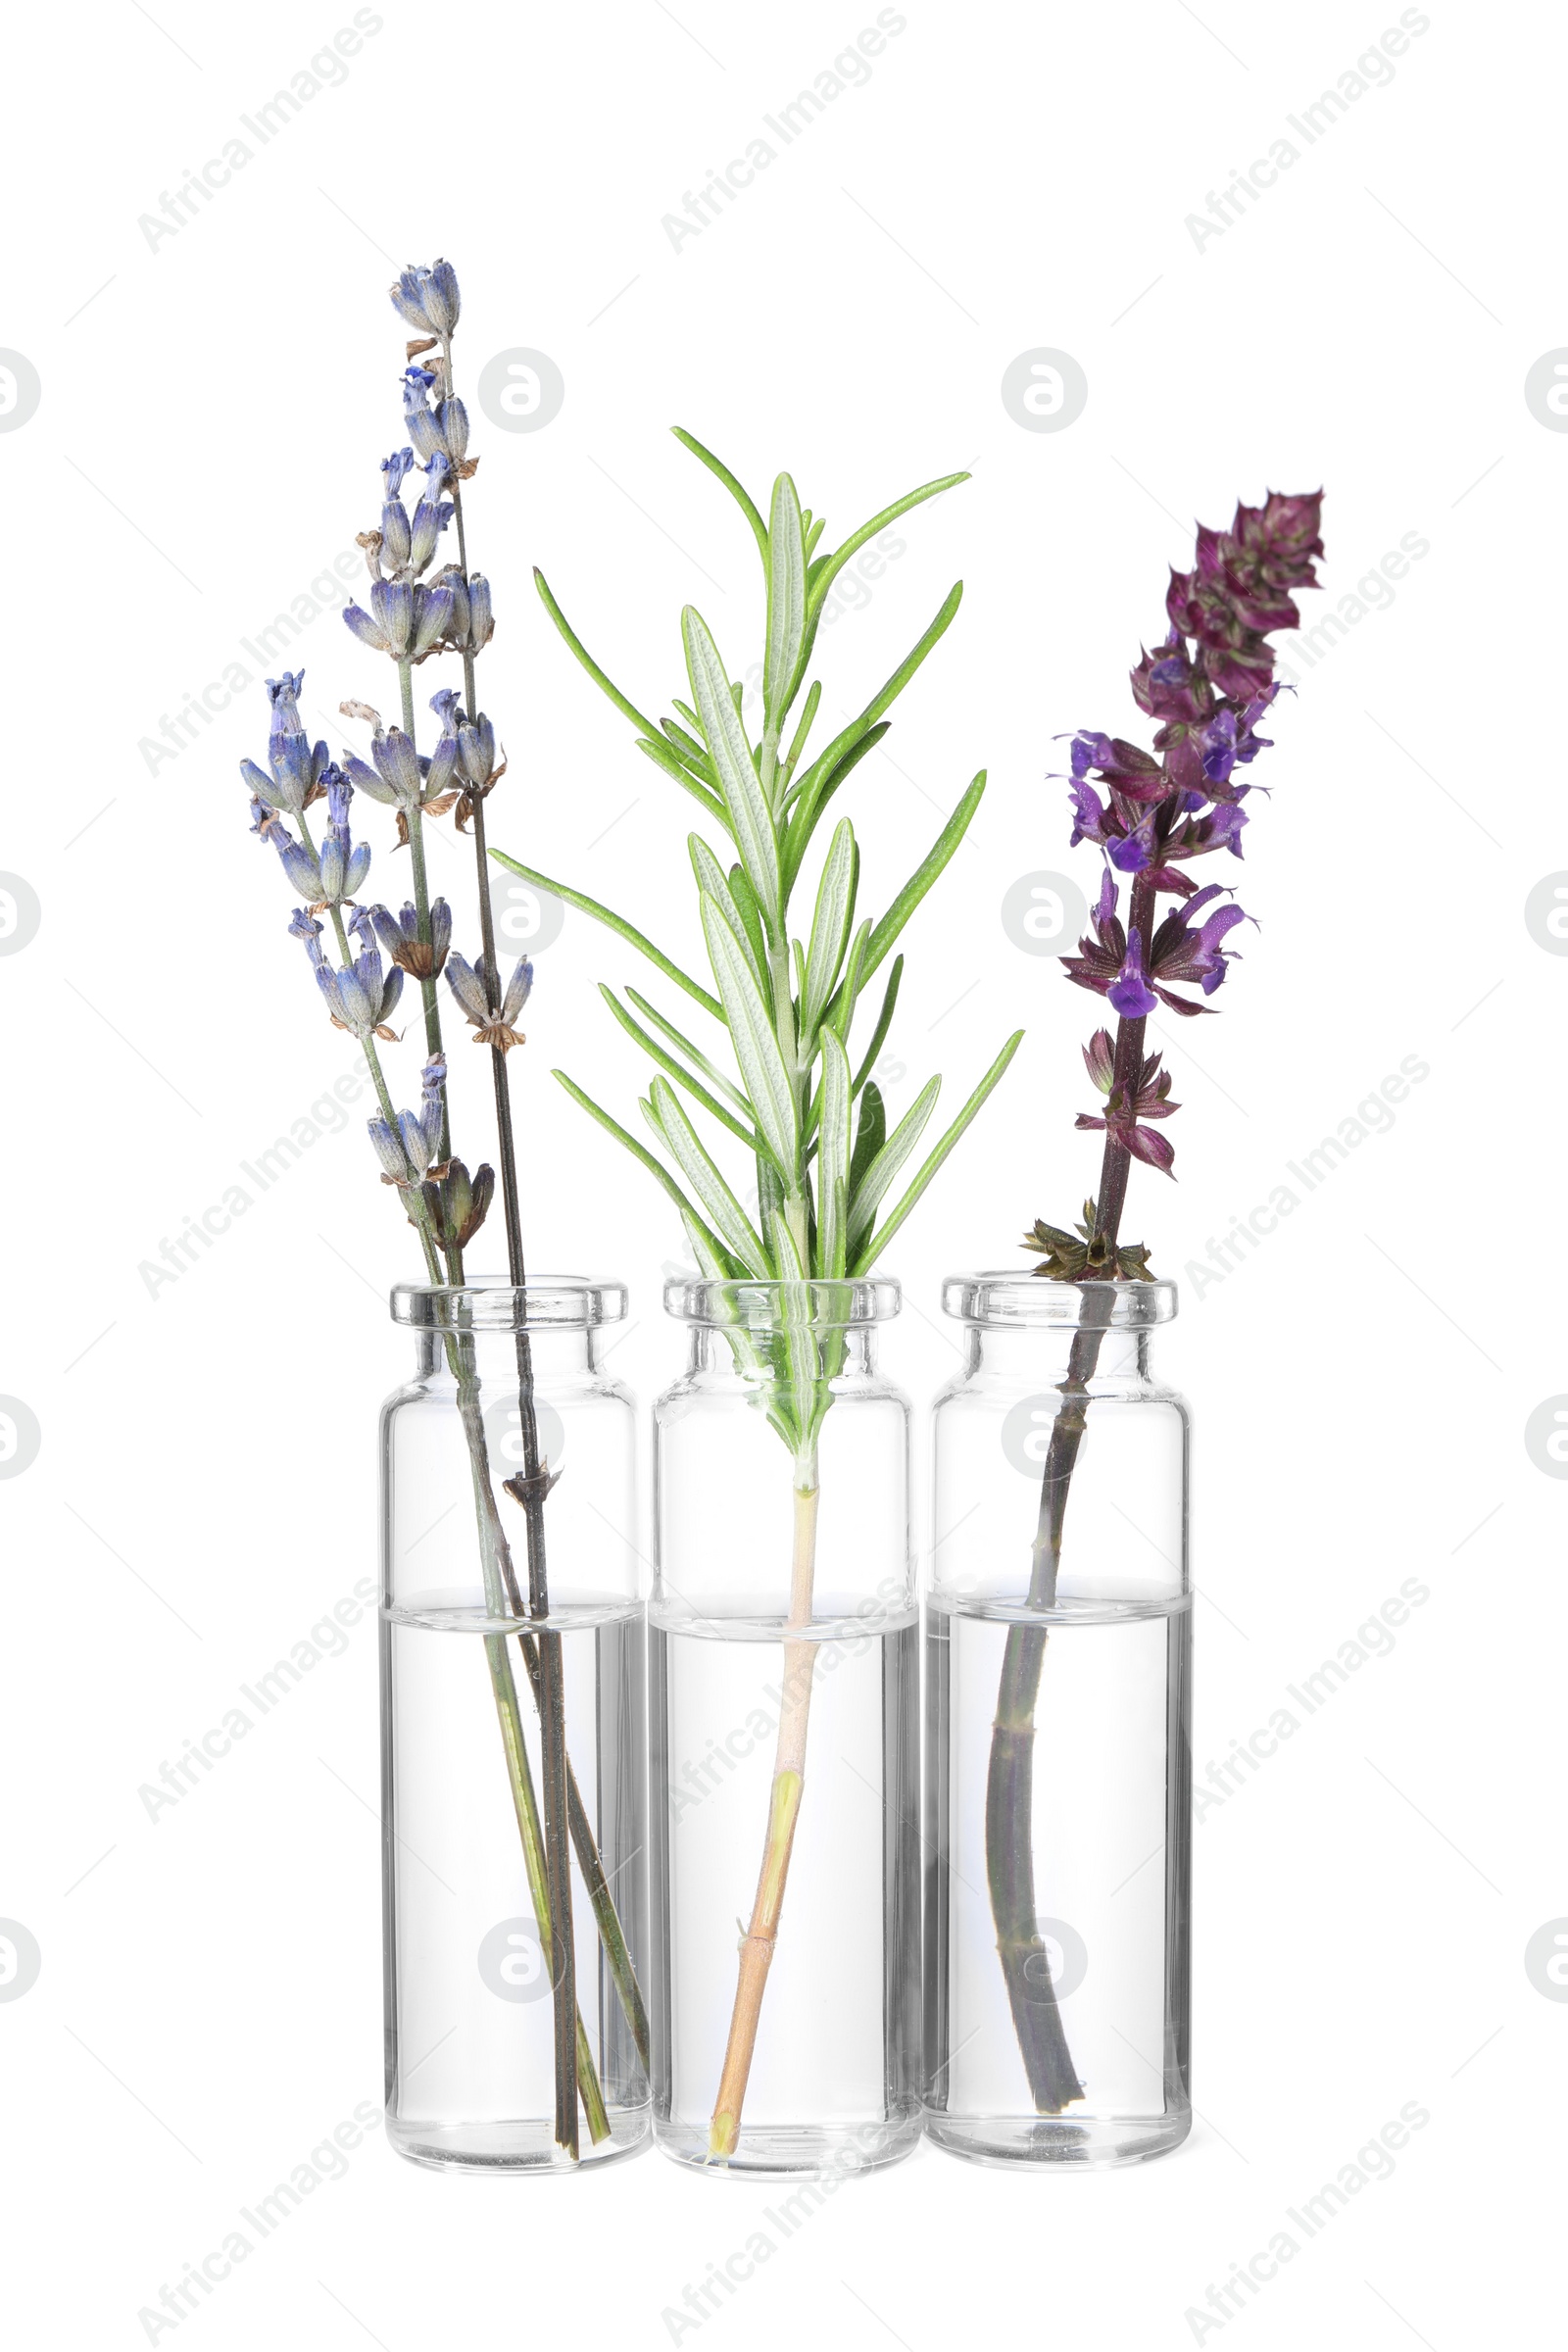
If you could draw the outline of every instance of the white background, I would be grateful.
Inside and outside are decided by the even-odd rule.
[[[1198,1830],[1195,2091],[1201,2112],[1184,2152],[1145,2171],[1075,2180],[985,2176],[930,2153],[844,2191],[681,2342],[925,2351],[957,2340],[1407,2346],[1518,2335],[1551,2236],[1566,2010],[1529,1981],[1525,1947],[1566,1911],[1558,1805],[1563,1492],[1529,1458],[1528,1416],[1565,1387],[1554,1157],[1564,965],[1528,934],[1527,893],[1568,861],[1547,689],[1560,656],[1567,440],[1527,407],[1527,371],[1568,339],[1557,240],[1563,31],[1544,11],[1437,4],[1383,81],[1308,145],[1286,122],[1354,68],[1399,11],[1132,0],[1115,10],[909,5],[866,79],[834,100],[714,222],[674,248],[662,221],[873,23],[875,10],[811,0],[770,17],[720,0],[614,0],[593,11],[385,5],[340,86],[324,89],[178,232],[151,245],[137,221],[287,84],[353,12],[283,0],[265,12],[110,2],[14,26],[4,343],[37,368],[38,413],[1,441],[14,686],[1,866],[32,887],[36,937],[1,960],[10,1215],[0,1389],[36,1415],[41,1446],[3,1484],[6,1793],[0,1912],[36,1938],[42,1972],[0,2021],[7,2090],[10,2328],[19,2344],[147,2340],[138,2313],[380,2085],[374,1632],[366,1624],[177,1806],[150,1819],[137,1793],[373,1565],[373,1423],[408,1346],[386,1320],[386,1286],[411,1264],[354,1112],[176,1280],[150,1294],[142,1265],[352,1065],[284,932],[288,904],[235,764],[266,750],[260,683],[150,774],[142,743],[373,521],[405,331],[384,295],[393,264],[448,255],[466,292],[459,347],[482,466],[471,494],[473,558],[494,577],[499,630],[483,670],[513,770],[490,804],[492,835],[699,955],[684,850],[688,808],[573,666],[536,605],[535,562],[635,700],[680,691],[679,606],[699,602],[737,668],[758,657],[755,552],[724,495],[667,434],[679,421],[708,439],[759,494],[782,465],[831,539],[915,482],[967,466],[974,479],[904,525],[908,552],[823,636],[824,666],[847,705],[885,675],[960,572],[968,593],[875,759],[855,777],[867,891],[884,904],[979,765],[991,793],[954,868],[912,926],[896,1106],[936,1067],[954,1099],[1020,1021],[1012,1073],[898,1245],[909,1304],[885,1360],[922,1404],[956,1360],[936,1309],[940,1277],[1006,1260],[1036,1214],[1060,1220],[1090,1188],[1098,1156],[1074,1115],[1094,1007],[1002,927],[1001,902],[1018,875],[1070,862],[1055,736],[1080,724],[1134,731],[1124,671],[1161,625],[1165,568],[1242,496],[1327,485],[1325,593],[1351,621],[1279,710],[1242,868],[1259,926],[1220,1004],[1173,1042],[1178,1184],[1139,1170],[1128,1227],[1184,1283],[1159,1359],[1194,1398],[1200,1605],[1196,1756],[1201,1778],[1406,1579],[1431,1592],[1372,1661]],[[375,2134],[174,2331],[181,2345],[672,2340],[663,2314],[757,2229],[764,2194],[686,2179],[655,2156],[575,2187],[483,2183],[419,2173]],[[662,1200],[550,1082],[558,1062],[624,1111],[642,1081],[593,988],[641,976],[629,952],[573,916],[541,970],[514,1062],[534,1266],[613,1272],[632,1283],[635,1324],[612,1362],[646,1398],[679,1357],[658,1303],[678,1235]],[[1187,2315],[1408,2101],[1431,2121],[1241,2313],[1203,2334]],[[1408,1055],[1431,1073],[1241,1265],[1194,1297],[1193,1263]],[[565,400],[532,434],[494,430],[470,400],[492,354],[530,347],[563,371]],[[1024,431],[1002,405],[1004,369],[1036,347],[1064,350],[1090,386],[1067,430]],[[291,647],[310,710],[388,682],[329,612]],[[1186,222],[1283,135],[1299,159],[1221,234]],[[1426,544],[1379,610],[1340,603],[1408,534]],[[485,1071],[455,1045],[459,1131],[482,1153]]]

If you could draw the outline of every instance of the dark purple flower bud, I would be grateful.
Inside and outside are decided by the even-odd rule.
[[[1082,1049],[1084,1059],[1092,1081],[1102,1094],[1109,1095],[1113,1081],[1114,1050],[1110,1033],[1102,1028],[1096,1031],[1087,1045]]]
[[[1150,988],[1144,971],[1142,943],[1136,926],[1129,933],[1126,952],[1120,970],[1105,992],[1112,1006],[1122,1017],[1134,1021],[1143,1019],[1154,1010],[1157,1000]]]

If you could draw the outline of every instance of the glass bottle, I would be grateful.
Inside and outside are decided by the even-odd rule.
[[[665,1306],[689,1331],[688,1370],[657,1402],[655,1585],[650,1606],[656,2140],[676,2161],[750,2178],[871,2170],[906,2155],[919,2136],[919,2017],[917,1627],[908,1508],[909,1404],[877,1371],[876,1339],[901,1302],[893,1281],[767,1283],[687,1280],[667,1285]]]
[[[635,1412],[630,1395],[603,1370],[601,1333],[626,1313],[622,1286],[554,1278],[514,1289],[503,1281],[394,1290],[392,1318],[416,1332],[415,1376],[389,1398],[382,1413],[383,1578],[381,1612],[384,1951],[388,2135],[401,2154],[434,2167],[553,2172],[635,2152],[649,2134],[648,2027],[641,1986],[646,1936],[646,1748],[644,1621],[638,1587]],[[576,2010],[577,2159],[558,2142],[554,1987],[561,1955],[551,1936],[547,1772],[541,1725],[558,1675],[564,1708]],[[527,1481],[522,1368],[530,1375],[539,1486],[553,1480],[539,1513],[546,1614],[538,1612],[526,1509],[505,1481]]]
[[[1177,1311],[1170,1282],[1060,1282],[1009,1271],[957,1277],[944,1287],[944,1309],[964,1324],[964,1367],[936,1402],[932,1561],[927,1592],[926,1796],[926,2103],[928,2135],[952,2153],[998,2166],[1116,2165],[1159,2155],[1189,2132],[1190,1592],[1187,1558],[1189,1414],[1183,1399],[1151,1373],[1149,1333]]]

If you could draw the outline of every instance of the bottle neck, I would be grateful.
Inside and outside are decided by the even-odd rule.
[[[1081,1342],[1078,1360],[1089,1365],[1087,1377],[1097,1385],[1120,1382],[1147,1383],[1151,1378],[1149,1333],[1116,1331],[1076,1333],[1068,1327],[970,1326],[965,1327],[965,1374],[1015,1378],[1043,1386],[1058,1386],[1073,1374],[1075,1345]]]
[[[449,1335],[436,1331],[418,1331],[416,1336],[416,1356],[418,1378],[452,1376],[454,1369],[474,1375],[487,1386],[516,1381],[518,1370],[517,1335],[512,1331],[485,1330]],[[532,1376],[540,1385],[588,1378],[600,1371],[604,1334],[595,1328],[531,1328],[527,1330]]]
[[[760,1371],[772,1370],[781,1377],[786,1366],[785,1336],[781,1330],[733,1334],[720,1324],[695,1323],[690,1330],[689,1372],[694,1375],[745,1375],[754,1356]],[[876,1371],[879,1333],[871,1326],[816,1327],[810,1335],[819,1377],[863,1378]]]

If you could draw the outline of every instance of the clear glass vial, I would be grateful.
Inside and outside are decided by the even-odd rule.
[[[586,2168],[637,2150],[649,2135],[648,2033],[641,1986],[646,1943],[646,1743],[644,1624],[638,1581],[635,1406],[603,1368],[601,1333],[626,1312],[622,1286],[568,1279],[396,1289],[392,1317],[416,1333],[415,1376],[388,1399],[382,1414],[383,1580],[381,1618],[385,2027],[388,2134],[399,2152],[426,2166],[551,2173]],[[557,1966],[545,1857],[546,1765],[540,1728],[556,1673],[564,1695],[579,2082],[577,2160],[558,2144],[554,2027]],[[504,1482],[526,1477],[529,1453],[553,1483],[541,1510],[546,1614],[538,1612],[524,1507]],[[524,1441],[524,1367],[531,1378],[534,1444]]]
[[[1007,2167],[1130,2164],[1172,2149],[1189,2132],[1190,1654],[1187,1405],[1150,1371],[1150,1332],[1177,1311],[1169,1282],[1061,1282],[1009,1272],[956,1277],[944,1287],[944,1308],[964,1325],[964,1368],[936,1401],[933,1553],[927,1591],[926,1768],[926,2116],[935,2143],[972,2161]]]
[[[736,1284],[697,1280],[668,1285],[664,1304],[690,1335],[687,1372],[656,1404],[656,1556],[650,1614],[656,2140],[675,2160],[734,2178],[871,2170],[906,2155],[919,2136],[919,2017],[917,1625],[908,1508],[909,1404],[877,1371],[877,1335],[901,1303],[893,1281]]]

